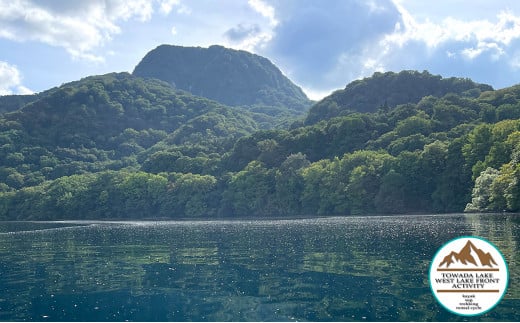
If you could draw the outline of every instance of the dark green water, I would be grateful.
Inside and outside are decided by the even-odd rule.
[[[177,222],[14,222],[0,223],[0,320],[69,321],[319,321],[420,321],[429,320],[456,321],[469,319],[451,314],[439,306],[430,292],[427,275],[430,261],[438,248],[452,238],[463,235],[476,235],[490,240],[502,251],[510,268],[510,282],[507,294],[497,307],[483,316],[469,318],[473,320],[520,321],[520,215],[448,215],[444,216],[424,216],[321,218],[286,220],[181,221]]]

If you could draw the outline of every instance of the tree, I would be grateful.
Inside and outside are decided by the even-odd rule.
[[[397,135],[404,137],[416,134],[428,135],[432,130],[432,124],[430,120],[429,120],[424,116],[412,116],[406,119],[399,122],[394,130],[399,134]]]
[[[486,103],[480,103],[480,111],[479,115],[483,122],[489,123],[493,123],[497,121],[497,114],[496,109],[493,105]]]
[[[520,211],[520,166],[518,163],[512,162],[512,178],[505,190],[505,194],[507,206],[508,211],[516,212]]]
[[[82,175],[75,175],[62,177],[54,181],[48,186],[47,191],[46,198],[51,209],[49,213],[54,213],[54,219],[66,219],[68,218],[79,219],[87,217],[93,205],[88,205],[86,198],[90,189],[90,185],[95,181],[96,176],[92,174],[86,174]]]
[[[516,120],[505,120],[493,125],[492,130],[492,143],[488,153],[484,160],[484,165],[487,167],[492,167],[498,169],[504,164],[510,162],[511,154],[520,137],[519,131],[520,129],[520,121]]]
[[[159,215],[160,205],[160,201],[164,200],[168,184],[168,180],[164,177],[160,175],[156,175],[143,172],[127,173],[122,172],[120,175],[122,180],[114,185],[116,190],[118,199],[113,202],[114,207],[119,208],[119,217],[142,218],[153,217]]]
[[[420,156],[420,163],[421,173],[423,180],[422,184],[425,189],[425,195],[431,197],[442,178],[438,175],[441,174],[445,171],[446,167],[448,152],[448,148],[446,144],[440,141],[436,141],[425,146]]]
[[[418,150],[422,150],[424,146],[428,141],[428,140],[424,135],[420,134],[414,134],[409,136],[403,137],[399,137],[395,140],[394,140],[388,145],[387,149],[391,154],[395,156],[404,151],[408,151],[412,152]]]
[[[305,182],[302,174],[302,170],[310,165],[310,164],[305,155],[301,153],[297,153],[288,156],[286,159],[276,171],[275,178],[276,183],[275,185],[277,209],[279,209],[282,214],[297,214],[301,212],[301,197],[303,193]]]
[[[225,209],[229,209],[233,215],[244,216],[266,216],[278,213],[274,202],[275,184],[274,172],[266,168],[263,163],[256,161],[252,161],[241,171],[231,176],[227,188],[223,194],[223,202]]]
[[[439,173],[430,175],[437,177],[437,184],[435,190],[432,194],[433,209],[437,212],[459,212],[463,211],[466,205],[471,199],[471,191],[472,187],[467,184],[472,183],[471,176],[471,169],[465,168],[465,161],[462,150],[464,143],[463,138],[458,138],[447,144],[446,160],[446,164],[443,171]]]
[[[171,172],[175,171],[175,162],[183,155],[177,151],[159,151],[154,153],[144,161],[142,168],[144,171],[154,173],[167,172]]]
[[[494,168],[488,167],[483,171],[475,181],[475,185],[473,189],[471,202],[466,205],[465,212],[489,211],[490,209],[492,193],[491,186],[495,179],[499,176],[500,172]]]
[[[407,179],[407,185],[402,188],[405,198],[405,208],[409,211],[428,210],[428,206],[431,205],[431,188],[425,185],[425,178],[423,173],[421,157],[422,152],[418,151],[412,152],[404,151],[397,156],[392,166],[395,171],[403,176]]]
[[[304,187],[301,198],[302,202],[302,209],[304,213],[311,214],[326,214],[328,211],[328,206],[324,197],[330,196],[330,191],[325,189],[324,185],[328,178],[326,175],[330,170],[332,163],[330,160],[321,160],[321,161],[313,163],[302,170],[302,174],[304,181]]]
[[[407,212],[406,197],[406,193],[404,189],[408,184],[407,178],[393,169],[392,169],[382,177],[380,186],[374,201],[375,210],[379,213],[384,213],[397,214]]]
[[[381,178],[388,172],[394,161],[394,158],[388,154],[383,152],[360,151],[348,156],[343,159],[350,159],[355,162],[350,165],[355,166],[351,170],[348,179],[348,183],[344,190],[348,203],[350,214],[361,214],[374,213],[376,209],[375,201],[376,197],[380,190],[381,182]],[[358,164],[362,160],[364,161]]]
[[[284,156],[282,149],[276,140],[272,139],[265,139],[257,143],[258,148],[260,152],[259,157],[258,155],[257,160],[263,163],[268,167],[278,166],[281,162],[281,161]]]
[[[465,159],[465,165],[468,169],[472,169],[473,173],[473,181],[477,178],[483,170],[482,164],[476,164],[479,162],[483,162],[491,147],[493,142],[492,126],[487,124],[483,124],[474,128],[466,137],[467,143],[462,147],[462,151]]]
[[[518,104],[503,104],[498,107],[496,111],[497,119],[499,120],[516,119],[520,118],[520,105]]]
[[[434,106],[434,110],[432,118],[437,121],[437,123],[439,126],[439,130],[448,130],[460,124],[465,123],[473,119],[477,119],[477,113],[473,111],[462,107],[457,105],[440,103]]]
[[[489,201],[489,205],[485,208],[491,211],[503,211],[508,210],[508,199],[506,193],[513,184],[515,180],[514,173],[510,163],[509,163],[502,166],[498,174],[493,180],[489,188],[490,192]]]
[[[207,217],[215,215],[217,211],[219,196],[216,190],[217,186],[217,180],[214,176],[188,173],[189,174],[174,174],[169,186],[168,192],[164,195],[164,199],[161,208],[161,215],[169,217],[180,217],[184,216],[191,217]]]

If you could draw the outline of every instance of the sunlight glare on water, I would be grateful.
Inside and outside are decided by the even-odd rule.
[[[474,320],[520,321],[519,254],[518,250],[520,221],[519,215],[468,215],[369,217],[325,217],[290,219],[221,219],[173,221],[106,221],[0,222],[0,320],[73,321],[131,320],[136,321],[357,321],[462,320],[441,308],[430,293],[427,274],[429,264],[437,249],[452,238],[463,235],[477,235],[492,241],[501,250],[509,264],[511,280],[506,297],[494,310]]]

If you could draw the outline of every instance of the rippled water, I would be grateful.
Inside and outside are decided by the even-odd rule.
[[[387,217],[346,217],[262,220],[103,222],[0,222],[0,320],[71,321],[306,321],[380,321],[467,320],[448,312],[438,305],[430,291],[427,276],[429,264],[437,249],[452,238],[463,235],[477,235],[493,242],[504,254],[510,270],[510,284],[507,294],[497,307],[483,316],[471,320],[520,321],[520,250],[520,215],[489,214],[485,215],[405,216]]]

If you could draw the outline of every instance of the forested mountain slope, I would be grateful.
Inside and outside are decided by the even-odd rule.
[[[212,46],[208,48],[161,45],[147,54],[135,68],[133,74],[137,76],[158,78],[171,84],[177,88],[190,92],[195,95],[212,99],[230,106],[244,106],[262,108],[269,112],[268,107],[284,108],[299,114],[307,110],[311,103],[303,91],[282,74],[280,70],[266,58],[243,51],[234,50],[218,46]]]
[[[493,90],[489,85],[475,83],[469,79],[457,78],[443,78],[438,75],[433,75],[426,71],[421,72],[413,71],[403,71],[399,73],[389,72],[383,73],[377,72],[371,77],[349,83],[343,90],[336,91],[312,107],[306,119],[305,124],[313,124],[321,120],[343,115],[354,112],[374,112],[381,108],[393,108],[400,104],[416,103],[426,96],[442,97],[448,93],[452,93],[467,97],[478,97],[481,92]]]
[[[289,131],[263,131],[239,140],[226,159],[228,168],[238,170],[237,179],[256,178],[262,173],[268,190],[267,199],[258,204],[272,206],[274,212],[321,214],[354,214],[420,212],[443,212],[520,210],[520,87],[516,86],[502,90],[483,92],[477,99],[453,94],[438,98],[431,96],[424,97],[416,104],[400,105],[393,109],[382,109],[374,113],[356,113],[319,122],[311,126],[298,127]],[[254,208],[249,208],[248,212],[255,212]],[[252,192],[249,198],[256,199]]]
[[[323,115],[318,122],[292,124],[292,128],[260,129],[261,116],[244,108],[230,107],[174,89],[163,81],[139,78],[125,73],[91,77],[65,85],[16,111],[4,114],[0,119],[0,219],[66,219],[75,218],[106,219],[297,215],[301,214],[340,215],[383,213],[489,211],[520,211],[520,86],[498,90],[466,80],[454,79],[446,83],[422,82],[429,74],[408,71],[391,75],[388,85],[383,82],[380,87],[393,89],[392,96],[410,98],[410,88],[394,83],[396,75],[403,75],[426,87],[424,96],[404,104],[385,105],[370,112],[348,111],[337,116]],[[315,106],[325,103],[342,106],[344,97],[332,95]],[[357,97],[356,103],[372,99]],[[366,96],[377,96],[370,90]]]
[[[174,133],[177,143],[193,142],[193,138],[204,138],[199,144],[199,151],[221,153],[235,140],[258,129],[258,125],[249,112],[230,108],[215,102],[173,89],[170,85],[158,80],[145,80],[126,73],[114,73],[100,76],[94,76],[66,84],[35,101],[14,112],[5,114],[0,119],[0,178],[4,190],[38,184],[45,180],[81,173],[138,166],[137,157],[146,158],[146,150]]]
[[[27,104],[35,101],[41,96],[37,94],[32,95],[10,95],[0,96],[0,114],[15,111],[21,108]]]

